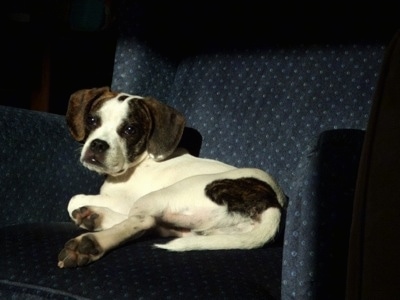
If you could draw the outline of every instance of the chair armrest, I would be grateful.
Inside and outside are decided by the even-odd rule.
[[[282,299],[301,299],[305,298],[326,299],[344,299],[348,245],[353,203],[359,160],[364,137],[364,130],[341,129],[323,132],[318,139],[315,149],[307,156],[302,159],[296,172],[297,178],[292,195],[297,195],[295,199],[290,199],[287,210],[283,259],[282,284]]]
[[[74,195],[80,193],[97,193],[102,177],[84,169],[79,162],[79,145],[70,137],[63,116],[0,106],[0,201],[1,205],[0,220],[0,226],[31,222],[41,222],[64,221],[69,220],[66,209],[69,199]]]

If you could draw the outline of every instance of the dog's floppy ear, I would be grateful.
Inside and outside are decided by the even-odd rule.
[[[183,115],[173,108],[165,104],[164,104],[153,98],[148,97],[143,100],[143,102],[149,111],[153,125],[148,144],[148,152],[155,160],[159,161],[169,156],[176,148],[182,136],[185,125],[185,119]]]
[[[74,139],[80,142],[86,138],[85,121],[88,114],[95,101],[108,96],[112,97],[115,94],[111,92],[109,87],[102,87],[100,88],[86,89],[80,90],[72,94],[70,98],[66,115],[66,119],[70,132]]]

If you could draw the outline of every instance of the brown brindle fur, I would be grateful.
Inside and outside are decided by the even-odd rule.
[[[226,205],[229,212],[234,213],[239,213],[243,215],[251,217],[253,219],[258,220],[261,213],[271,207],[282,208],[278,201],[277,196],[271,186],[266,183],[255,178],[248,177],[250,178],[228,179],[216,180],[206,186],[205,190],[206,194],[211,200],[220,205]]]
[[[86,129],[86,118],[91,111],[95,111],[99,109],[104,101],[114,97],[118,94],[110,91],[109,87],[96,88],[98,89],[81,90],[71,95],[66,115],[66,120],[72,136],[78,141],[83,142],[87,137],[88,133]]]

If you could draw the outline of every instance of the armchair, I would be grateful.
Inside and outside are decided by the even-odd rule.
[[[259,249],[171,253],[151,248],[160,238],[148,237],[128,244],[106,255],[102,260],[81,269],[57,269],[57,254],[67,240],[81,231],[69,222],[66,207],[70,196],[80,193],[96,193],[102,181],[102,177],[84,169],[78,162],[79,146],[69,137],[63,116],[4,107],[0,107],[0,199],[1,203],[0,252],[0,298],[13,299],[137,299],[342,299],[345,295],[348,251],[358,167],[375,90],[381,68],[386,42],[354,41],[339,43],[335,40],[298,43],[299,35],[293,45],[272,35],[265,41],[259,29],[253,39],[239,30],[237,36],[223,27],[215,32],[206,27],[200,31],[190,19],[191,8],[185,7],[173,17],[169,8],[154,10],[140,1],[124,2],[115,61],[112,89],[140,95],[151,95],[183,112],[187,119],[188,127],[196,129],[202,136],[199,155],[224,161],[233,165],[263,168],[275,176],[284,189],[289,201],[280,233],[274,242]]]

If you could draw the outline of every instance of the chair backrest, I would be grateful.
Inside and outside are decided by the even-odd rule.
[[[381,65],[385,42],[366,41],[357,39],[342,41],[325,35],[323,39],[300,35],[308,30],[295,29],[299,36],[290,35],[281,39],[268,27],[257,26],[254,39],[249,37],[251,32],[234,27],[231,31],[204,25],[204,32],[193,29],[193,22],[183,11],[178,12],[184,17],[162,27],[169,13],[160,21],[155,17],[149,20],[139,6],[133,10],[123,9],[127,14],[122,22],[122,30],[117,48],[112,89],[143,95],[151,95],[183,112],[187,118],[187,125],[199,131],[203,138],[200,156],[216,159],[241,167],[245,166],[263,168],[278,179],[289,199],[284,242],[282,288],[282,298],[289,298],[318,296],[324,298],[328,292],[339,297],[344,290],[346,251],[353,193],[360,149],[368,120],[374,92]],[[333,276],[343,278],[338,288],[332,289]],[[332,248],[331,240],[344,245],[340,249]],[[288,43],[287,39],[294,38],[295,43]],[[343,230],[338,236],[337,225]],[[338,259],[332,263],[331,256]]]
[[[134,38],[122,39],[117,50],[113,85],[114,89],[137,94],[151,95],[183,112],[187,118],[187,125],[199,131],[204,139],[200,156],[218,159],[239,166],[258,167],[269,171],[277,177],[288,191],[301,156],[305,155],[311,151],[320,133],[327,130],[346,128],[365,129],[383,52],[382,45],[328,45],[300,46],[289,48],[250,49],[225,52],[203,53],[184,58],[178,63],[165,57]]]

